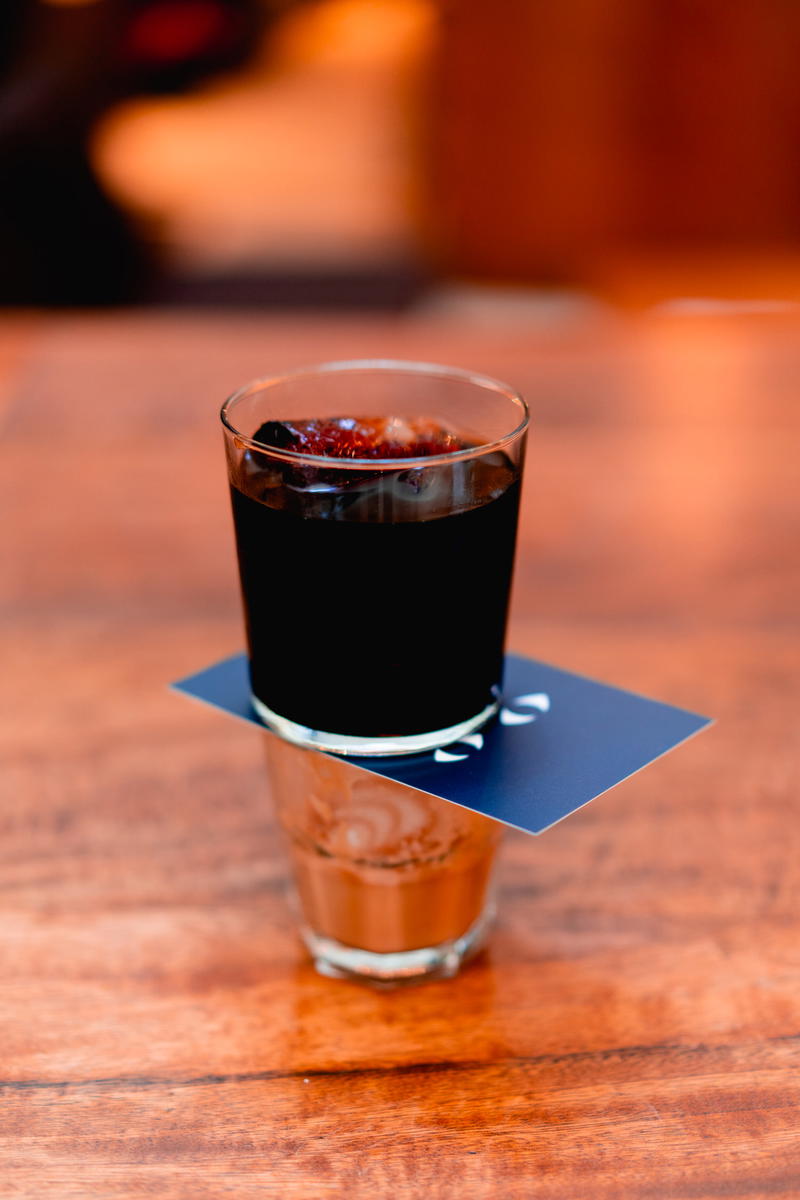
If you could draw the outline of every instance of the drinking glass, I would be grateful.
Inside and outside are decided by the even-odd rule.
[[[272,801],[288,843],[295,905],[302,937],[319,973],[387,986],[453,976],[482,945],[493,913],[490,888],[491,873],[502,826],[488,818],[421,791],[375,775],[350,761],[303,748],[264,732]]]
[[[448,744],[479,728],[498,711],[528,410],[513,388],[485,376],[430,364],[382,360],[328,363],[254,381],[230,396],[222,411],[248,645],[253,707],[265,724],[288,741],[345,755],[396,755],[426,751]],[[333,457],[294,450],[286,426],[335,419],[340,431],[367,419],[390,431],[395,444],[419,445],[422,430],[435,430],[420,455],[384,457]]]

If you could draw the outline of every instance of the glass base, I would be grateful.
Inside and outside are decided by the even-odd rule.
[[[324,732],[305,727],[277,714],[251,693],[251,701],[255,711],[263,723],[284,739],[298,745],[347,756],[398,756],[424,752],[449,745],[476,731],[494,716],[499,711],[499,701],[495,700],[477,715],[454,726],[428,733],[396,737],[361,737]]]
[[[326,977],[352,980],[379,987],[390,987],[451,978],[457,974],[463,964],[482,947],[495,914],[494,906],[490,904],[472,926],[460,937],[434,946],[400,952],[378,953],[359,949],[317,934],[306,926],[301,926],[300,933],[313,959],[316,970]]]

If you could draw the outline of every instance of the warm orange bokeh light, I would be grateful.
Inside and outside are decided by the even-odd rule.
[[[124,204],[154,219],[173,258],[188,271],[289,265],[355,263],[402,256],[413,239],[411,211],[415,174],[415,83],[430,47],[434,28],[433,6],[425,0],[333,0],[288,14],[247,69],[186,96],[131,101],[110,112],[97,131],[93,156],[103,179]]]

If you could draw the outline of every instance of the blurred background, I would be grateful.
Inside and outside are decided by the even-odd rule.
[[[56,306],[132,303],[401,308],[468,286],[578,292],[636,306],[684,294],[792,300],[800,295],[800,4],[789,0],[384,0],[4,0],[0,14],[0,304]]]

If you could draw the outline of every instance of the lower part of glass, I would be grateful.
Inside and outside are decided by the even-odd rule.
[[[451,978],[457,974],[463,964],[482,947],[494,916],[494,906],[490,903],[465,933],[459,937],[432,946],[402,951],[378,953],[354,947],[315,932],[307,926],[300,925],[300,933],[312,957],[316,970],[324,976],[351,980],[385,987]]]
[[[296,745],[347,756],[396,756],[425,752],[449,745],[476,731],[488,722],[499,711],[499,701],[494,701],[474,716],[456,725],[431,732],[397,737],[361,737],[315,730],[292,721],[273,711],[256,696],[251,694],[253,708],[263,723],[284,739]]]
[[[384,985],[449,976],[480,946],[489,922],[490,879],[502,827],[485,816],[368,771],[342,757],[318,753],[290,743],[265,731],[264,742],[276,815],[286,836],[293,885],[292,898],[302,935],[320,972]]]

